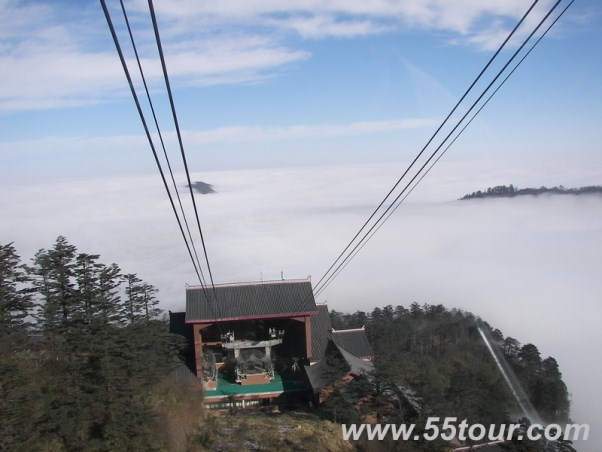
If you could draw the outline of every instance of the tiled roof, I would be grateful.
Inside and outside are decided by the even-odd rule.
[[[344,359],[338,348],[332,340],[328,340],[321,360],[314,365],[308,366],[304,366],[311,386],[315,392],[331,384],[333,380],[341,378],[347,373],[349,369],[335,369],[327,363],[328,359],[326,357],[332,357],[336,362],[340,359]]]
[[[329,313],[327,305],[323,304],[321,305],[317,305],[318,313],[317,315],[311,317],[312,359],[312,361],[318,361],[323,357],[332,327]]]
[[[361,359],[350,353],[341,347],[338,348],[341,354],[350,367],[349,373],[355,376],[369,375],[374,369],[374,364],[370,361],[365,361]]]
[[[365,331],[362,327],[361,329],[355,329],[332,331],[332,338],[337,345],[359,358],[366,359],[370,359],[374,357],[374,352],[366,335]]]
[[[350,374],[356,376],[369,376],[374,369],[373,362],[361,360],[342,348],[336,345],[332,340],[328,340],[323,358],[317,363],[311,366],[304,366],[311,386],[315,392],[331,383],[334,376],[333,373],[335,370],[330,368],[327,362],[326,356],[331,356],[331,354],[342,359],[346,363],[347,371],[339,371],[341,377],[346,374]]]
[[[217,320],[241,320],[257,318],[285,317],[293,315],[300,315],[317,314],[317,309],[310,280],[282,280],[250,283],[215,285],[215,297],[212,287],[207,287],[204,291],[200,286],[188,287],[186,291],[186,322],[209,322]]]
[[[374,352],[369,342],[364,329],[333,330],[327,305],[317,305],[318,311],[318,315],[312,316],[311,320],[312,332],[312,361],[319,361],[323,357],[326,346],[329,339],[333,340],[335,344],[357,357],[363,359],[370,359],[374,357]]]

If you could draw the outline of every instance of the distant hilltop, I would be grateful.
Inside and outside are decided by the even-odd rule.
[[[197,192],[201,194],[212,194],[217,192],[214,190],[212,185],[201,181],[196,181],[191,184],[191,185],[193,189]]]
[[[507,198],[519,196],[530,195],[552,194],[565,195],[602,194],[602,186],[589,186],[578,188],[566,188],[562,185],[550,188],[543,186],[539,188],[528,188],[520,189],[512,185],[507,186],[503,185],[502,186],[490,187],[483,191],[479,191],[464,195],[460,200],[487,198]]]

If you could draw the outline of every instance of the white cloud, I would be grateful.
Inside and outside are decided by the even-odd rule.
[[[0,66],[12,69],[0,73],[0,112],[19,110],[69,107],[111,101],[116,95],[123,96],[128,93],[127,82],[115,53],[90,53],[69,50],[65,52],[26,54],[0,56]],[[220,42],[213,49],[203,53],[180,53],[170,55],[169,66],[172,78],[185,80],[185,84],[202,85],[225,83],[257,82],[272,76],[268,71],[278,69],[288,64],[307,58],[309,53],[301,51],[291,51],[283,47],[250,47],[242,40],[239,46],[224,47]],[[160,83],[162,74],[157,61],[142,59],[148,82]],[[130,71],[134,71],[136,62],[129,60]],[[132,72],[133,79],[138,79],[136,72]]]
[[[236,39],[228,38],[202,42],[188,50],[171,53],[169,60],[170,75],[182,78],[189,84],[195,85],[222,82],[222,78],[231,82],[250,82],[259,81],[266,77],[266,72],[277,69],[292,63],[306,59],[311,55],[304,51],[294,51],[283,46],[275,45],[262,38],[249,36]]]
[[[0,10],[0,67],[9,68],[0,72],[0,113],[21,110],[69,107],[110,101],[117,96],[127,95],[128,91],[124,74],[100,11],[94,11],[95,20],[60,21],[56,10],[48,5],[30,5],[18,2],[1,2]],[[170,75],[188,85],[203,85],[221,83],[245,83],[262,81],[273,76],[288,65],[309,58],[307,51],[290,49],[267,37],[251,34],[232,33],[229,37],[188,35],[185,46],[167,41],[165,45]],[[143,67],[151,85],[162,81],[162,74],[155,47],[140,44]],[[134,80],[138,79],[135,61],[128,58],[129,69]],[[121,44],[128,57],[128,36],[121,34]],[[108,50],[98,50],[98,42],[93,41],[95,36],[108,46]],[[114,9],[113,16],[119,34],[119,9]]]
[[[156,5],[157,14],[179,25],[180,30],[185,30],[188,21],[191,25],[200,19],[206,24],[212,22],[220,26],[229,23],[240,23],[248,25],[261,25],[276,23],[304,36],[314,38],[331,36],[338,37],[349,37],[381,33],[385,30],[398,29],[407,27],[448,32],[468,38],[464,44],[483,44],[491,23],[503,19],[512,23],[524,14],[528,6],[523,0],[509,0],[501,2],[496,0],[464,0],[451,2],[446,0],[412,1],[400,0],[396,1],[380,0],[366,2],[361,0],[297,0],[285,2],[270,0],[248,2],[239,0],[213,1],[205,2],[170,0]],[[551,0],[546,0],[535,9],[541,11],[551,4]],[[146,9],[145,1],[137,0],[136,7],[141,11]],[[272,21],[266,19],[283,17],[287,19]]]
[[[301,124],[283,127],[267,127],[229,126],[207,131],[185,133],[190,144],[222,143],[285,140],[308,138],[340,137],[383,133],[429,126],[436,124],[437,120],[415,118],[417,119],[402,119],[383,121],[372,121],[358,122],[340,125],[328,124],[307,125]]]
[[[383,121],[368,121],[337,125],[331,124],[300,124],[278,127],[230,126],[201,131],[184,130],[182,133],[187,146],[207,144],[260,142],[265,142],[287,140],[294,140],[306,138],[342,137],[377,134],[431,126],[437,123],[435,119],[417,118],[408,118]],[[90,137],[46,137],[34,140],[12,141],[0,141],[0,151],[5,158],[11,155],[16,156],[30,155],[37,159],[45,159],[45,153],[53,152],[52,158],[56,158],[56,152],[69,153],[103,151],[121,152],[127,149],[148,150],[147,138],[143,135],[129,135],[127,136]],[[176,136],[174,131],[163,131],[163,135],[169,148],[169,143],[175,144]],[[153,134],[157,147],[159,142],[157,135]]]
[[[188,0],[160,1],[155,5],[165,45],[170,73],[185,85],[252,83],[264,81],[280,74],[283,69],[310,57],[310,53],[286,40],[290,34],[313,39],[365,36],[409,28],[442,31],[446,41],[490,49],[498,45],[508,28],[526,10],[523,0],[466,0],[451,2],[444,0],[419,1],[299,0],[284,2],[271,0],[250,2],[237,0],[200,2]],[[116,96],[127,95],[127,86],[99,8],[88,7],[70,11],[66,21],[57,5],[3,0],[0,4],[0,67],[9,68],[0,72],[0,112],[67,107],[110,101]],[[138,0],[128,5],[136,36],[152,39],[146,1]],[[159,82],[161,74],[153,45],[139,44],[151,82]],[[116,3],[111,8],[116,26],[125,47],[127,39]],[[546,0],[540,10],[551,2]]]
[[[0,112],[16,110],[43,109],[82,105],[106,101],[106,96],[125,89],[126,83],[119,64],[114,55],[105,53],[92,54],[68,50],[66,52],[30,53],[0,57],[0,65],[11,70],[0,72]]]
[[[304,38],[315,39],[320,39],[328,37],[343,38],[349,38],[359,36],[377,35],[395,29],[392,25],[383,24],[373,20],[338,20],[332,16],[328,15],[316,15],[314,16],[293,16],[289,18],[281,20],[275,20],[266,22],[283,29],[291,29]]]
[[[59,17],[57,8],[46,4],[2,1],[0,5],[0,65],[4,70],[0,71],[0,112],[25,109],[41,109],[80,105],[92,102],[101,102],[104,96],[124,87],[123,76],[114,53],[87,50],[81,45],[89,39],[89,33],[85,34],[86,20],[83,15],[74,21],[62,22]]]
[[[571,168],[544,175],[541,167],[499,170],[499,165],[470,166],[442,163],[324,294],[332,308],[340,311],[369,310],[376,306],[429,302],[467,309],[524,343],[535,342],[544,356],[556,356],[573,396],[574,421],[592,423],[592,432],[600,428],[596,408],[602,401],[596,376],[601,372],[601,360],[583,350],[596,350],[602,345],[600,296],[601,290],[599,255],[602,251],[602,198],[547,197],[467,202],[452,201],[466,192],[501,183],[514,183],[522,187],[543,184],[581,185],[592,182],[570,174]],[[193,179],[214,184],[218,194],[198,197],[199,209],[216,282],[279,278],[281,269],[286,278],[303,278],[312,273],[314,283],[356,231],[399,174],[402,165],[363,166],[218,172],[193,174]],[[104,262],[118,262],[126,272],[138,272],[142,278],[159,286],[163,309],[184,309],[184,282],[194,283],[194,274],[158,176],[11,186],[3,180],[0,210],[7,213],[0,224],[0,241],[13,241],[25,260],[41,247],[49,247],[58,234],[63,234],[83,252],[101,253]],[[599,181],[600,171],[587,177]],[[186,209],[192,209],[189,200],[184,197]]]

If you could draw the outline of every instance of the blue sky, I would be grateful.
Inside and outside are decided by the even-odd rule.
[[[525,1],[399,2],[325,1],[229,1],[201,2],[176,0],[155,2],[185,146],[194,171],[357,163],[404,162],[410,159],[422,146],[527,7]],[[156,172],[148,146],[98,2],[47,2],[0,0],[0,174],[4,180],[16,181],[37,178],[102,177],[114,174],[132,174]],[[602,6],[578,0],[453,148],[446,159],[498,160],[508,167],[549,158],[561,167],[569,164],[600,167],[602,104]],[[174,138],[146,1],[125,2],[159,113],[162,130]],[[108,2],[126,54],[132,56],[118,2]],[[552,3],[542,0],[536,7],[529,28]],[[169,151],[177,154],[176,142],[171,139]]]

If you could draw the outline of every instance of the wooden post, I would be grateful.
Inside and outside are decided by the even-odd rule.
[[[195,366],[196,374],[197,378],[201,378],[203,374],[202,361],[202,349],[203,343],[201,334],[201,330],[207,328],[213,324],[199,324],[197,323],[193,325],[194,350],[195,354]]]
[[[201,378],[203,373],[202,364],[202,338],[200,333],[201,329],[201,324],[193,324],[194,349],[195,353],[195,366],[196,374],[197,378]]]
[[[311,325],[311,319],[308,315],[308,317],[305,317],[305,328],[306,350],[306,358],[309,359],[312,355],[312,346]]]

